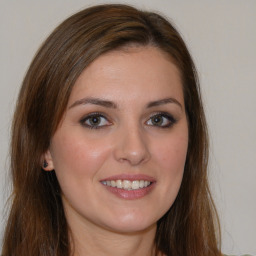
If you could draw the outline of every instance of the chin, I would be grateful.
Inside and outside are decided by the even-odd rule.
[[[156,227],[156,223],[154,223],[150,225],[143,225],[136,223],[132,223],[129,225],[117,225],[110,227],[107,228],[113,232],[126,234],[129,233],[131,234],[136,233],[141,233],[149,231],[147,230],[155,229]]]
[[[143,217],[143,215],[139,216],[135,214],[127,214],[127,215],[117,218],[119,217],[113,217],[112,221],[106,225],[108,230],[109,229],[115,232],[122,233],[134,233],[141,232],[156,228],[157,220],[157,219],[150,217],[152,218],[145,218],[145,214]]]

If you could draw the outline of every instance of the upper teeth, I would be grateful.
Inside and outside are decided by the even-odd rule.
[[[113,180],[109,181],[110,180],[106,181],[102,181],[101,183],[107,186],[121,188],[121,189],[130,190],[135,190],[141,188],[143,188],[149,186],[151,182],[150,181],[138,180],[131,181],[129,180]]]

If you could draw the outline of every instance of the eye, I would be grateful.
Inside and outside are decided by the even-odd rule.
[[[169,114],[163,113],[159,113],[150,117],[150,119],[145,123],[150,126],[154,126],[162,128],[166,128],[170,127],[174,124],[175,124],[177,120],[171,115]]]
[[[93,129],[102,128],[102,127],[110,125],[110,122],[107,120],[108,119],[101,114],[97,113],[92,113],[94,114],[91,114],[82,119],[80,122],[83,126]]]

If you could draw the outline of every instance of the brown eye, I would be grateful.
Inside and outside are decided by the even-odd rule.
[[[82,119],[80,122],[83,126],[90,128],[101,128],[105,126],[107,126],[111,123],[107,120],[107,118],[100,114],[91,114]]]
[[[87,123],[92,126],[96,126],[100,125],[101,121],[101,118],[103,117],[95,116],[93,117],[88,118]]]
[[[172,125],[176,123],[176,119],[172,116],[171,115],[162,113],[163,114],[158,114],[151,116],[149,120],[146,123],[147,125],[152,126],[163,128],[167,128],[172,126]]]
[[[153,116],[151,119],[152,125],[161,126],[164,122],[164,117],[163,117],[160,115],[155,115],[157,116]]]

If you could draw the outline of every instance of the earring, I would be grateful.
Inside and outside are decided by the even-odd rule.
[[[48,165],[47,161],[45,159],[43,162],[43,168],[46,168]]]

